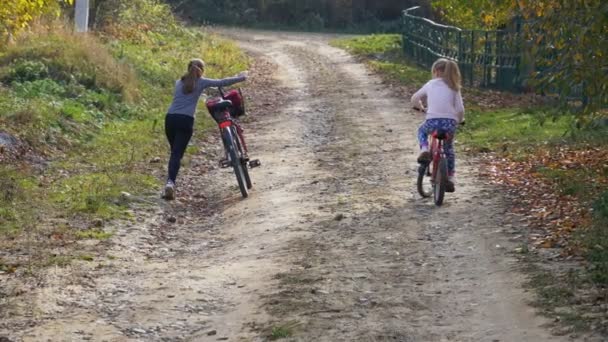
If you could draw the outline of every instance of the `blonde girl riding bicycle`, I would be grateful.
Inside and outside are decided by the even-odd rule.
[[[418,158],[418,163],[429,163],[431,159],[428,142],[428,135],[437,130],[442,130],[447,133],[450,138],[443,143],[448,162],[448,180],[446,192],[455,192],[455,155],[453,141],[458,125],[464,121],[464,107],[461,92],[461,76],[458,65],[450,60],[442,58],[433,63],[431,71],[433,78],[428,82],[412,96],[411,100],[415,108],[425,109],[426,115],[425,120],[418,130],[418,139],[420,144],[421,152]],[[427,103],[426,110],[422,103]]]

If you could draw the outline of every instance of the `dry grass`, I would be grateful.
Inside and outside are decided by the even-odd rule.
[[[0,64],[5,66],[17,60],[34,60],[43,61],[48,67],[52,78],[64,81],[69,81],[76,75],[79,81],[90,87],[103,88],[122,94],[125,100],[131,101],[138,97],[135,73],[129,65],[122,63],[113,57],[107,47],[100,42],[98,38],[92,35],[75,33],[64,23],[53,22],[45,24],[41,23],[33,25],[31,29],[15,38],[15,42],[4,50],[0,56]]]

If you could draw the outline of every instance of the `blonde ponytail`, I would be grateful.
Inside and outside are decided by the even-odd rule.
[[[204,62],[199,59],[192,59],[188,64],[188,69],[187,73],[182,76],[181,80],[183,83],[183,94],[189,94],[193,92],[196,85],[196,81],[203,75],[204,69]]]
[[[456,91],[460,91],[461,87],[461,74],[458,65],[454,61],[443,58],[440,58],[433,64],[432,69],[433,72],[437,72],[440,76],[452,90]]]

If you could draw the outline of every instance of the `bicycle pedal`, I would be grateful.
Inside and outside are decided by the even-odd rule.
[[[248,163],[250,168],[253,168],[261,166],[261,163],[259,159],[254,159],[256,160],[250,160]]]
[[[220,168],[227,168],[231,167],[231,162],[228,160],[223,160],[219,161],[219,164]]]

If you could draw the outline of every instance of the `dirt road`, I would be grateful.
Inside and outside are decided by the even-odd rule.
[[[329,36],[241,31],[223,31],[236,39],[258,60],[251,77],[260,81],[249,93],[254,95],[251,121],[245,125],[252,154],[262,160],[263,167],[252,172],[255,188],[248,200],[240,200],[231,171],[213,168],[220,153],[218,141],[198,142],[203,150],[191,160],[180,183],[179,201],[167,204],[154,199],[154,205],[133,209],[136,220],[117,228],[106,261],[76,262],[70,267],[51,269],[14,304],[0,327],[0,335],[16,341],[263,341],[283,335],[294,341],[560,341],[568,338],[551,336],[540,317],[525,303],[530,299],[521,286],[523,278],[511,253],[516,244],[509,239],[518,229],[503,218],[504,208],[496,190],[477,181],[475,163],[459,159],[457,193],[448,195],[444,207],[438,208],[415,193],[415,130],[422,117],[408,109],[407,94],[396,97],[379,79],[342,51],[328,46]]]

